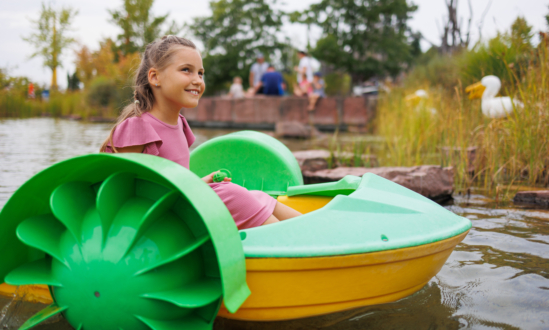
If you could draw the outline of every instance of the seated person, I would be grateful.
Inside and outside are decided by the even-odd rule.
[[[228,94],[229,97],[237,99],[239,98],[243,98],[244,96],[244,92],[242,84],[242,79],[238,76],[233,79],[233,83],[230,88],[230,90]]]
[[[256,88],[256,92],[261,87],[263,91],[262,94],[266,95],[275,96],[279,96],[283,95],[284,91],[283,81],[283,77],[281,73],[276,71],[273,65],[270,65],[268,68],[266,73],[264,73],[259,84]]]
[[[297,96],[307,96],[311,94],[313,92],[311,83],[307,80],[307,75],[303,72],[301,82],[299,82],[298,86],[294,86],[294,94]]]
[[[309,94],[309,105],[308,110],[310,111],[314,110],[319,98],[324,97],[325,97],[325,93],[324,91],[325,85],[324,80],[320,77],[322,76],[320,72],[316,72],[313,78],[313,82],[311,83],[312,93]]]

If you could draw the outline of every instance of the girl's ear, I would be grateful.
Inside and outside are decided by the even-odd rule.
[[[159,86],[160,84],[158,73],[158,71],[154,68],[150,68],[148,72],[148,80],[150,85],[153,86]]]

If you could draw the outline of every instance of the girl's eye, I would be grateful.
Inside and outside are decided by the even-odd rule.
[[[202,76],[201,77],[205,74],[202,72],[197,73],[200,75],[198,76]]]
[[[182,71],[185,72],[189,72],[189,68],[183,68]]]

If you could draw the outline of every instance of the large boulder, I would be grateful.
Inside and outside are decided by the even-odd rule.
[[[282,121],[275,124],[275,133],[276,137],[295,138],[310,138],[314,136],[321,136],[321,133],[313,126],[306,125],[297,121]]]
[[[328,169],[328,161],[331,156],[329,151],[325,150],[306,150],[302,151],[297,151],[293,152],[294,157],[295,156],[302,171],[303,172],[307,171],[309,172],[313,172],[321,170]]]
[[[516,203],[520,203],[535,204],[540,205],[545,207],[549,207],[549,190],[541,190],[539,191],[521,191],[516,194],[512,200]]]
[[[381,167],[375,168],[353,167],[341,167],[333,169],[327,169],[315,171],[304,171],[303,174],[306,183],[319,183],[337,181],[348,175],[361,176],[366,173],[373,173],[387,179],[399,184],[435,201],[440,202],[450,199],[454,189],[453,183],[454,171],[452,167],[441,168],[440,166],[432,165],[423,165],[412,167]]]

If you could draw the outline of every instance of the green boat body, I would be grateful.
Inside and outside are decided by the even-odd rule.
[[[276,224],[243,230],[246,239],[242,241],[245,257],[265,258],[334,256],[405,248],[437,242],[461,234],[471,228],[471,221],[453,213],[425,197],[402,186],[368,172],[363,177],[347,176],[338,182],[304,185],[299,165],[289,149],[279,141],[269,136],[254,131],[244,131],[212,139],[196,148],[191,155],[191,170],[199,176],[204,176],[222,167],[234,172],[233,182],[252,190],[261,190],[274,196],[280,195],[295,196],[301,195],[320,196],[334,196],[333,200],[321,209]]]

